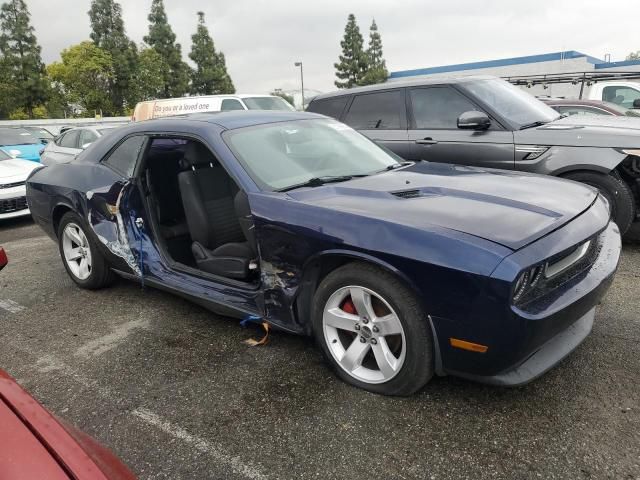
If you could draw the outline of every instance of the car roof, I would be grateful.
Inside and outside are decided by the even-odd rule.
[[[199,98],[207,98],[232,99],[257,98],[255,97],[264,98],[281,98],[276,95],[266,94],[248,94],[224,94],[202,95],[198,95],[183,97],[174,97],[151,100],[144,101],[138,103],[152,103],[173,102],[173,103],[182,101],[187,102],[192,101]]]
[[[281,98],[277,96],[276,95],[264,94],[233,94],[235,95],[231,95],[242,99],[247,98]]]
[[[548,104],[559,105],[580,105],[591,106],[606,107],[608,103],[601,101],[596,100],[576,99],[556,99],[538,98],[543,102]]]
[[[449,84],[456,84],[465,83],[473,81],[497,79],[495,76],[483,75],[475,75],[471,76],[446,76],[430,78],[424,78],[396,81],[397,80],[378,84],[336,91],[328,93],[320,94],[314,97],[312,101],[352,94],[361,93],[372,92],[380,90],[384,90],[407,87],[428,85]]]
[[[288,111],[254,110],[233,110],[235,111],[217,112],[207,112],[178,116],[165,117],[157,119],[136,122],[136,124],[145,125],[147,128],[159,126],[163,129],[171,129],[174,122],[176,123],[176,127],[181,127],[185,121],[193,121],[206,122],[217,125],[225,129],[232,129],[264,124],[318,118],[327,118],[322,115],[306,112]]]
[[[95,130],[110,129],[120,127],[128,124],[124,123],[123,124],[119,124],[115,125],[111,124],[103,125],[80,125],[68,128],[62,133],[65,133],[69,131],[83,129]]]
[[[195,131],[209,125],[219,132],[219,131],[273,123],[302,120],[319,119],[329,119],[325,115],[306,112],[285,111],[247,110],[237,110],[224,112],[209,112],[159,118],[130,123],[118,129],[118,134],[103,135],[77,157],[77,161],[92,163],[98,162],[115,145],[123,138],[131,134],[148,133],[170,134],[174,132],[178,134],[186,132],[189,127]]]

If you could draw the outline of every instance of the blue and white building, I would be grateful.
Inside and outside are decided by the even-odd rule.
[[[640,71],[640,60],[612,62],[603,60],[574,50],[542,54],[457,64],[438,66],[391,72],[388,81],[408,79],[431,78],[443,76],[491,75],[501,77],[523,76],[583,72],[605,73],[619,71],[631,72]],[[550,85],[543,90],[541,86],[534,87],[532,93],[539,95],[565,95],[566,85]]]

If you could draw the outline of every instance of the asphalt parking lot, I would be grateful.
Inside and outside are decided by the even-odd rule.
[[[241,328],[236,321],[217,316],[172,295],[124,281],[100,292],[78,290],[66,275],[54,243],[28,219],[0,224],[0,241],[11,262],[0,274],[0,364],[43,404],[108,446],[143,479],[305,479],[309,478],[392,479],[640,479],[640,244],[626,244],[617,278],[599,309],[594,331],[572,356],[535,383],[514,390],[489,387],[453,378],[435,378],[422,392],[409,398],[386,398],[351,388],[332,375],[311,340],[280,333],[273,334],[267,347],[249,347],[242,342],[260,332]]]

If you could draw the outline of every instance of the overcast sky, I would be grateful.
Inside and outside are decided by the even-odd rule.
[[[340,52],[340,42],[348,14],[354,13],[366,42],[371,19],[375,18],[382,36],[384,54],[390,71],[568,50],[576,50],[601,58],[608,52],[614,60],[622,60],[631,50],[640,50],[638,27],[640,4],[637,0],[401,0],[325,0],[320,2],[300,0],[214,0],[164,0],[167,13],[186,60],[191,44],[190,38],[196,27],[196,11],[203,10],[217,49],[225,53],[229,72],[239,93],[264,93],[277,88],[290,89],[299,88],[299,70],[292,64],[298,60],[304,61],[305,87],[322,91],[334,90],[334,65]],[[58,60],[61,49],[89,38],[89,0],[26,0],[46,64]],[[140,44],[148,28],[147,15],[152,0],[120,0],[128,36]]]

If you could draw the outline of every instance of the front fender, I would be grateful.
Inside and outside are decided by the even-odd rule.
[[[531,160],[516,160],[516,170],[526,171],[536,173],[558,176],[571,171],[584,170],[607,174],[616,168],[627,156],[613,148],[552,146],[547,152],[537,159]]]

